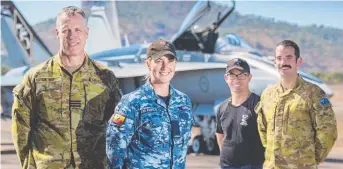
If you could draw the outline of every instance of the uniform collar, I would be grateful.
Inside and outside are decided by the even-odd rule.
[[[165,107],[166,107],[166,106],[162,100],[158,96],[155,92],[149,80],[147,80],[145,84],[143,86],[143,90],[145,94],[149,99],[153,100],[162,105]],[[169,104],[172,104],[176,98],[177,94],[176,90],[173,88],[171,84],[169,86],[169,91],[170,99]]]
[[[84,53],[85,57],[85,59],[82,65],[79,69],[78,71],[85,72],[89,71],[89,68],[91,65],[92,64],[87,53]],[[61,59],[60,53],[56,54],[53,58],[53,62],[58,64],[60,67],[64,67],[63,66]]]
[[[290,91],[286,93],[288,93],[291,91],[296,91],[300,89],[304,83],[305,82],[299,74],[298,74],[295,86],[290,90],[288,90],[286,91]],[[278,93],[284,93],[283,88],[281,84],[281,82],[279,82],[277,86],[277,89]]]
[[[149,99],[156,100],[158,99],[158,96],[155,92],[149,80],[148,79],[144,85],[143,84],[143,89],[146,95]],[[175,91],[175,89],[171,86],[173,85],[169,85],[169,95],[172,96],[174,95]]]

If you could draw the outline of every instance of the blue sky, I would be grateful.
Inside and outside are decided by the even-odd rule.
[[[343,29],[343,23],[342,19],[343,15],[343,1],[236,1],[236,11],[242,14],[253,14],[273,18],[276,20],[280,20],[301,25],[309,25],[314,24],[328,26]],[[72,5],[77,6],[81,5],[81,1],[15,1],[15,3],[20,10],[24,16],[28,20],[30,24],[35,24],[39,22],[56,16],[63,7]]]
[[[237,7],[237,11],[243,14],[254,14],[268,17],[273,18],[277,20],[287,21],[291,23],[295,23],[299,25],[310,25],[314,24],[321,25],[330,26],[338,28],[343,29],[343,19],[342,21],[343,13],[343,1],[277,1],[270,2],[272,1],[238,1],[236,5]]]

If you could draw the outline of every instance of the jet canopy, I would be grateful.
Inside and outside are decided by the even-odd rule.
[[[218,38],[218,32],[215,32],[224,21],[233,11],[235,7],[235,1],[217,1],[213,2],[209,1],[198,1],[191,10],[186,18],[183,23],[178,32],[172,39],[174,44],[178,50],[195,51],[207,53],[215,53],[215,45]],[[211,22],[211,24],[208,23]]]

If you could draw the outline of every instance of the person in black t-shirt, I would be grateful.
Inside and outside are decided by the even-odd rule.
[[[264,147],[263,147],[258,133],[257,124],[257,115],[254,110],[254,108],[261,98],[249,90],[249,83],[252,77],[248,63],[244,59],[236,58],[228,61],[226,71],[224,78],[229,85],[232,97],[229,98],[219,105],[216,114],[217,127],[216,131],[217,141],[220,148],[220,167],[223,169],[261,169],[264,161]]]

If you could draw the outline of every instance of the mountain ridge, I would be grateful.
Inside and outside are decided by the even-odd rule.
[[[238,12],[234,12],[229,18],[225,20],[223,24],[219,29],[220,34],[230,33],[234,33],[242,37],[245,41],[264,55],[270,56],[273,55],[275,45],[282,40],[287,39],[295,41],[300,46],[301,55],[304,59],[305,63],[303,67],[306,71],[327,71],[332,72],[339,71],[343,72],[343,30],[338,28],[328,27],[321,25],[314,25],[302,26],[284,21],[279,21],[272,18],[253,15],[242,15]],[[121,36],[127,33],[129,40],[132,44],[137,43],[142,43],[146,41],[150,42],[162,36],[168,39],[178,30],[188,12],[195,3],[191,1],[184,2],[178,1],[150,2],[146,1],[130,2],[117,1],[118,16]],[[55,17],[37,24],[33,27],[42,39],[53,52],[57,52],[58,44],[55,33]],[[94,33],[91,29],[89,33]],[[204,20],[208,23],[213,22]]]

